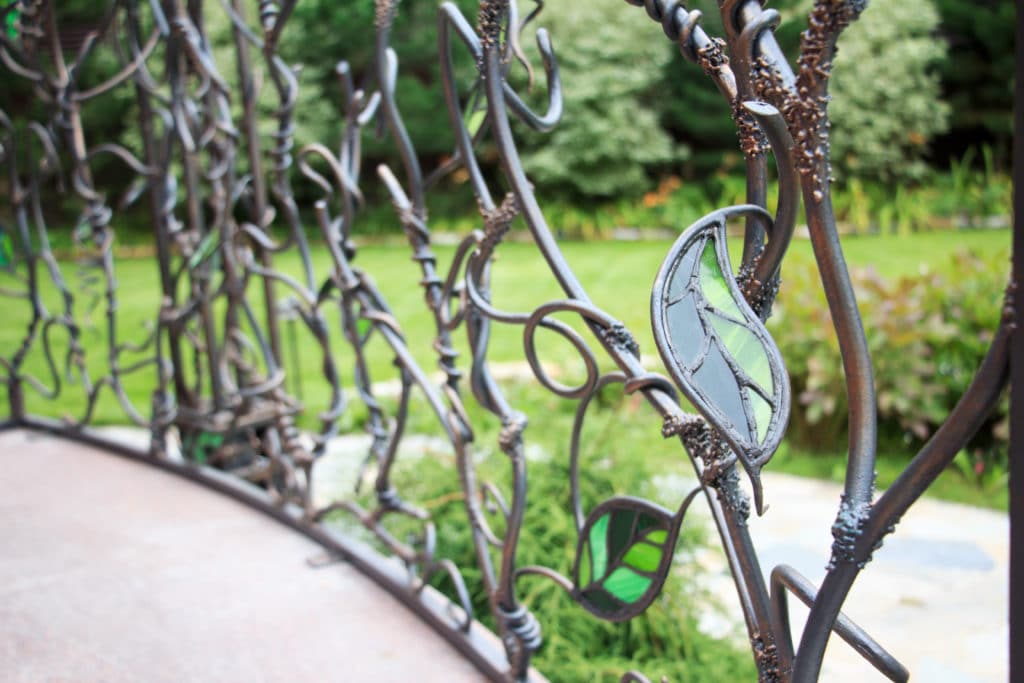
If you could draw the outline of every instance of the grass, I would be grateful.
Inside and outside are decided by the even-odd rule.
[[[593,300],[635,333],[645,356],[656,356],[649,326],[649,298],[652,279],[670,245],[660,242],[568,242],[561,245],[565,257]],[[990,258],[1009,253],[1008,230],[918,233],[913,235],[851,237],[843,243],[850,268],[874,268],[885,277],[909,275],[942,263],[959,249],[968,248]],[[355,264],[372,274],[404,330],[412,352],[422,367],[431,371],[437,364],[431,345],[434,328],[423,304],[418,266],[408,258],[408,250],[397,246],[370,245],[360,249]],[[540,304],[564,296],[533,244],[509,243],[501,246],[493,274],[494,304],[510,311],[530,311]],[[117,326],[120,342],[143,340],[154,315],[158,289],[157,273],[151,260],[126,258],[117,260],[118,299]],[[83,324],[82,342],[94,380],[106,373],[105,307],[99,283],[88,284],[69,263],[63,273],[70,289],[77,292],[75,318]],[[301,394],[311,416],[327,405],[328,390],[320,375],[319,352],[305,331],[296,325],[298,372],[291,372],[301,380]],[[773,462],[771,469],[834,479],[843,466],[843,454],[813,453],[785,450]],[[942,497],[1005,510],[1006,490],[969,484],[958,472],[949,472],[931,491]],[[543,359],[563,369],[562,381],[571,382],[581,365],[569,343],[545,331],[537,340]],[[522,328],[497,324],[492,333],[489,357],[495,363],[522,361]],[[38,414],[82,416],[84,403],[81,391],[67,385],[59,402],[49,402],[29,390],[28,409]],[[24,302],[9,301],[6,312],[6,324],[0,327],[0,348],[9,354],[20,345],[30,310]],[[147,416],[153,382],[151,366],[123,377],[126,394],[139,412]],[[124,423],[124,412],[110,390],[103,390],[94,415],[96,424]],[[395,377],[390,354],[382,343],[371,345],[370,370],[375,381]],[[813,256],[808,240],[795,240],[783,272],[813,268]],[[894,452],[879,460],[880,485],[890,483],[906,456]],[[27,365],[36,377],[48,378],[44,356],[37,342],[27,357]],[[292,252],[277,260],[280,270],[298,275],[300,262]],[[65,331],[55,326],[49,338],[60,359],[67,343]],[[353,367],[337,334],[332,348],[342,369]],[[315,273],[327,273],[330,264],[322,248],[315,248]],[[435,249],[444,273],[455,248],[442,246]],[[60,310],[60,296],[51,286],[44,297],[51,312]],[[343,427],[353,429],[361,418],[359,409],[348,414]],[[1,275],[0,287],[17,287],[10,275]],[[337,311],[329,311],[328,324],[339,330]],[[465,361],[466,347],[460,330],[456,338]],[[257,309],[263,304],[258,291],[254,299]],[[284,287],[278,286],[277,297],[288,295]],[[287,346],[291,331],[286,327],[284,334]],[[775,334],[798,333],[787,330],[775,330]],[[7,412],[5,395],[0,411]]]

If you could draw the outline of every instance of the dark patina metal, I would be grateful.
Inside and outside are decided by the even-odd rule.
[[[11,224],[4,258],[17,286],[0,294],[31,309],[30,324],[17,348],[0,350],[12,427],[33,427],[100,444],[190,477],[264,510],[356,564],[448,638],[494,680],[529,681],[531,657],[542,644],[543,615],[531,613],[517,582],[525,575],[549,578],[600,619],[626,620],[645,610],[668,576],[677,535],[693,499],[703,494],[731,565],[760,681],[814,682],[833,630],[892,681],[907,681],[908,671],[840,610],[854,581],[882,540],[979,427],[1007,384],[1012,333],[1021,320],[1009,288],[1004,319],[971,387],[943,425],[883,496],[873,497],[877,421],[870,357],[838,238],[829,192],[827,84],[838,35],[865,9],[863,0],[816,0],[794,73],[772,36],[779,15],[756,0],[720,0],[727,35],[712,38],[680,0],[633,0],[717,85],[732,112],[747,170],[746,205],[721,209],[697,224],[697,232],[737,215],[745,220],[744,254],[734,274],[719,243],[716,262],[740,315],[725,322],[743,327],[766,348],[772,385],[760,393],[772,411],[770,421],[741,396],[742,413],[725,413],[697,387],[674,351],[683,340],[665,324],[668,278],[686,257],[684,240],[669,252],[652,301],[655,337],[669,373],[702,413],[684,412],[673,380],[643,368],[634,334],[591,300],[562,255],[517,153],[511,118],[539,132],[553,129],[562,115],[562,90],[555,53],[546,30],[536,31],[547,91],[546,112],[533,111],[508,79],[519,63],[534,77],[519,42],[537,10],[522,18],[516,0],[481,0],[475,26],[450,2],[439,6],[439,71],[456,146],[452,159],[425,175],[401,115],[396,84],[401,66],[389,43],[398,0],[375,0],[375,61],[362,90],[344,61],[336,69],[344,109],[334,147],[316,142],[294,149],[296,71],[279,55],[279,42],[297,0],[205,3],[232,23],[236,90],[219,68],[205,31],[200,0],[118,0],[72,58],[65,52],[52,0],[22,0],[4,6],[4,17],[17,12],[16,35],[0,37],[4,81],[28,83],[42,104],[40,119],[16,121],[0,111],[0,136]],[[753,482],[755,508],[763,510],[759,471],[770,461],[788,417],[789,392],[780,360],[763,325],[780,290],[780,267],[795,226],[801,200],[844,363],[850,418],[849,464],[826,579],[817,588],[785,564],[773,568],[766,583],[746,525],[752,506],[740,483],[744,473]],[[516,555],[529,495],[525,446],[530,437],[528,417],[511,405],[490,370],[486,344],[493,325],[521,327],[526,360],[541,386],[578,404],[569,450],[570,501],[579,538],[571,579],[545,566],[520,566]],[[642,395],[662,419],[664,437],[678,438],[701,482],[673,511],[633,497],[617,496],[585,511],[581,500],[579,455],[587,409],[601,391],[613,386]],[[357,266],[354,233],[363,204],[360,135],[373,122],[386,128],[400,155],[401,169],[375,168],[409,244],[436,333],[431,343],[443,376],[438,383],[417,362],[383,295]],[[457,564],[438,554],[437,531],[426,508],[404,498],[392,480],[414,393],[421,395],[453,452],[475,550],[477,585],[469,586]],[[372,505],[348,497],[318,506],[310,494],[315,463],[339,431],[347,400],[336,349],[352,352],[355,395],[365,405],[370,442],[364,466],[374,468]],[[122,206],[146,195],[161,289],[154,295],[152,329],[127,341],[119,325],[114,226]],[[502,311],[491,302],[490,266],[515,220],[523,221],[565,296],[528,311]],[[465,172],[478,204],[482,228],[463,236],[447,273],[433,256],[426,195],[439,179],[459,168]],[[80,117],[83,103],[124,91],[135,99],[140,148],[91,139]],[[479,479],[474,466],[474,431],[464,406],[473,399],[503,425],[497,443],[510,472],[510,491]],[[75,235],[77,284],[50,247],[43,206],[63,190],[81,212]],[[110,393],[130,421],[151,431],[151,450],[145,454],[104,440],[89,429],[97,402]],[[302,329],[315,343],[328,397],[325,405],[303,405],[297,380],[299,359],[286,353],[285,330]],[[550,376],[538,357],[536,333],[543,329],[565,338],[581,358],[586,377],[571,387]],[[383,344],[395,359],[400,393],[392,413],[377,399],[366,353],[369,343]],[[116,203],[94,181],[93,160],[104,153],[125,164],[137,180]],[[31,414],[27,393],[60,403],[75,384],[85,393],[85,412],[56,422]],[[111,51],[122,67],[109,81],[83,90],[78,84],[83,68],[99,49]],[[401,568],[322,524],[335,511],[352,518]],[[485,591],[501,644],[500,652],[482,635],[469,600],[473,590]],[[256,84],[265,78],[276,99],[269,139],[261,132]],[[325,272],[317,272],[303,219],[311,214],[330,261]],[[468,91],[461,90],[452,62],[455,49],[469,53],[477,71]],[[811,608],[797,644],[790,637],[788,593]],[[151,405],[133,405],[124,382],[144,375],[152,383]],[[768,150],[775,156],[779,191],[775,216],[768,214]],[[486,138],[498,152],[498,171],[485,174],[475,149]],[[308,212],[299,211],[295,183],[305,183],[320,195]],[[283,251],[297,254],[300,273],[285,273],[277,265]],[[451,339],[464,330],[470,357],[461,365]],[[444,602],[427,584],[440,576],[456,601]],[[745,391],[757,383],[733,362],[726,362]],[[1014,401],[1014,454],[1020,449],[1020,401]],[[297,417],[315,410],[318,429],[299,429]],[[42,377],[27,370],[29,353],[45,358]],[[84,332],[103,315],[100,344]],[[705,321],[691,331],[722,344]],[[182,444],[184,461],[172,457],[172,436]],[[485,113],[469,130],[466,109]],[[641,672],[626,672],[622,682],[646,680]],[[590,338],[563,320],[578,317]]]

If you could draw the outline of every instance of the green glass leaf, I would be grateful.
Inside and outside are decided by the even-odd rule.
[[[766,437],[772,414],[771,405],[766,401],[752,389],[748,387],[746,391],[749,401],[753,408],[756,426],[758,442],[762,443]]]
[[[638,517],[636,524],[636,528],[637,532],[644,532],[652,529],[656,530],[662,521],[656,517],[641,513]]]
[[[604,588],[614,596],[626,603],[632,603],[642,597],[652,583],[651,579],[640,575],[626,567],[619,567],[604,581]]]
[[[662,529],[658,529],[647,534],[646,537],[647,540],[658,544],[664,544],[667,538],[667,531]]]
[[[216,232],[209,232],[202,238],[188,261],[189,268],[195,268],[201,263],[209,258],[216,250],[219,244],[219,234]]]
[[[200,432],[191,434],[186,440],[185,444],[185,450],[192,460],[200,464],[205,464],[209,461],[210,457],[224,442],[224,434],[202,431]]]
[[[9,235],[0,228],[0,267],[6,268],[10,269],[13,264],[13,245]]]
[[[601,587],[596,587],[581,592],[582,604],[592,612],[600,616],[605,613],[614,613],[622,608],[622,603],[617,599]]]
[[[769,358],[761,342],[750,330],[712,313],[707,316],[722,343],[746,374],[768,393],[772,390],[773,382]]]
[[[589,553],[592,559],[593,571],[593,576],[600,577],[604,575],[607,564],[607,529],[610,515],[604,515],[591,527],[589,538],[590,544],[589,549]]]
[[[485,109],[480,109],[467,112],[464,120],[466,128],[471,138],[475,136],[483,124],[486,119],[487,113]]]
[[[662,550],[660,547],[641,542],[636,544],[629,548],[623,559],[624,563],[647,572],[655,572],[661,560]]]
[[[759,471],[777,449],[785,430],[790,408],[790,389],[780,352],[758,316],[744,298],[734,276],[726,245],[726,222],[730,217],[758,215],[770,221],[770,217],[761,207],[739,206],[712,213],[689,227],[674,244],[661,267],[652,292],[652,325],[659,354],[682,393],[724,438],[750,474],[755,486],[755,500],[760,501]]]
[[[579,535],[576,564],[574,570],[574,597],[590,612],[604,619],[618,621],[631,618],[642,612],[659,593],[669,569],[677,531],[676,519],[670,512],[651,503],[634,498],[618,497],[604,502],[592,511]]]
[[[698,278],[701,290],[709,303],[720,311],[737,318],[742,318],[743,316],[730,290],[724,274],[718,262],[713,239],[707,239],[701,256]]]
[[[18,36],[18,28],[17,23],[21,13],[19,9],[10,9],[6,15],[6,32],[8,37],[15,40]]]
[[[585,584],[589,584],[591,580],[591,568],[590,551],[580,554],[579,561],[580,565],[579,570],[580,583]]]

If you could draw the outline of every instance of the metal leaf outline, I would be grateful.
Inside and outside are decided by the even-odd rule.
[[[589,612],[604,620],[618,622],[630,619],[645,611],[661,591],[670,567],[679,529],[679,517],[659,506],[641,499],[625,496],[618,496],[602,502],[588,516],[578,536],[576,558],[573,568],[573,598]]]
[[[788,422],[790,406],[790,385],[779,350],[761,321],[743,297],[732,271],[726,246],[726,223],[731,216],[756,214],[771,219],[761,207],[742,205],[714,212],[699,220],[682,233],[670,250],[656,277],[651,298],[652,326],[657,347],[667,369],[685,396],[732,447],[757,486],[760,470],[778,448]],[[731,373],[735,388],[726,379],[711,386],[707,380],[714,365],[723,363]],[[763,361],[764,367],[744,366],[736,357],[741,354]],[[691,327],[682,324],[688,316],[697,323]],[[707,280],[714,276],[722,278],[712,283]]]

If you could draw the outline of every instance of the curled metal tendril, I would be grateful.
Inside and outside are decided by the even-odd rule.
[[[344,122],[336,148],[314,142],[296,148],[297,71],[279,53],[295,0],[261,0],[251,27],[242,0],[218,0],[231,28],[239,89],[233,91],[205,33],[202,3],[115,0],[73,54],[62,49],[55,2],[20,0],[14,35],[0,34],[0,68],[32,89],[43,115],[23,127],[0,111],[0,165],[8,188],[11,226],[0,226],[1,296],[29,311],[26,330],[0,360],[13,420],[29,423],[26,392],[81,408],[60,427],[77,435],[114,403],[128,420],[151,429],[153,453],[168,458],[175,434],[188,461],[221,469],[262,487],[275,506],[301,508],[302,523],[324,522],[337,512],[350,516],[405,567],[407,599],[422,599],[430,582],[448,587],[450,627],[464,634],[473,626],[472,595],[485,592],[505,650],[509,678],[525,679],[543,633],[518,587],[520,578],[545,577],[582,603],[582,588],[553,567],[518,565],[517,554],[528,498],[527,417],[510,404],[489,364],[488,343],[495,325],[522,326],[524,356],[538,384],[577,405],[569,447],[569,502],[578,533],[594,520],[586,517],[579,486],[584,425],[595,398],[612,383],[647,400],[661,418],[662,435],[680,438],[701,484],[672,512],[624,495],[597,505],[596,513],[628,510],[674,535],[695,497],[705,494],[733,573],[762,680],[809,682],[817,677],[828,636],[834,630],[892,680],[906,680],[906,669],[840,611],[850,587],[880,541],[979,425],[1005,385],[1012,324],[1004,319],[976,379],[944,425],[885,494],[872,501],[875,428],[870,360],[838,241],[829,195],[827,90],[837,38],[865,7],[863,0],[816,0],[794,74],[773,38],[779,15],[756,0],[722,0],[725,38],[709,36],[682,0],[634,0],[688,59],[701,66],[726,98],[736,124],[748,175],[743,258],[734,277],[738,295],[762,322],[769,316],[802,198],[820,273],[841,346],[850,398],[850,460],[828,573],[818,588],[782,565],[764,582],[746,526],[749,509],[726,432],[682,408],[675,384],[643,366],[634,335],[592,301],[563,258],[521,164],[510,122],[514,119],[537,131],[550,131],[562,116],[563,92],[554,45],[543,27],[536,32],[547,96],[544,111],[532,109],[508,81],[513,69],[525,69],[528,89],[540,80],[522,49],[526,29],[541,15],[538,1],[523,16],[516,0],[481,0],[476,29],[451,2],[438,9],[440,76],[455,142],[454,154],[425,174],[400,114],[399,60],[389,41],[400,3],[377,0],[375,61],[362,91],[348,63],[336,66]],[[432,344],[443,378],[438,385],[417,363],[398,320],[368,274],[353,265],[358,217],[367,200],[360,187],[362,130],[374,122],[391,133],[402,167],[375,169],[407,237],[434,329]],[[459,566],[444,557],[429,509],[404,498],[394,481],[414,393],[422,396],[453,451],[476,557],[480,587],[468,585]],[[122,329],[114,254],[119,213],[144,197],[148,200],[160,286],[152,320],[137,330]],[[314,466],[339,433],[347,407],[338,343],[351,350],[353,387],[365,407],[370,444],[356,481],[374,481],[363,497],[313,501]],[[526,311],[504,311],[491,300],[492,265],[510,231],[520,224],[529,231],[565,295]],[[445,272],[432,250],[426,192],[461,166],[480,206],[481,228],[462,237]],[[82,107],[133,87],[141,145],[92,141],[82,122]],[[509,469],[509,486],[476,480],[473,427],[464,401],[471,398],[501,421],[497,443]],[[285,328],[315,345],[329,396],[315,408],[320,429],[304,428],[301,372],[280,332]],[[78,259],[69,275],[48,240],[47,201],[65,191],[80,212],[73,238]],[[541,360],[541,329],[568,341],[585,372],[577,386],[563,385]],[[317,274],[293,182],[298,175],[321,195],[312,208],[331,265]],[[395,404],[377,397],[368,359],[370,344],[381,344],[394,356],[399,390]],[[268,76],[276,97],[270,136],[259,134],[259,76]],[[796,647],[789,637],[787,595],[792,592],[812,610]],[[84,88],[82,73],[107,48],[118,62],[97,84]],[[125,386],[148,373],[154,385],[148,413],[131,399]],[[111,162],[134,179],[124,189],[103,187],[95,168]],[[465,49],[477,67],[468,89],[457,81],[452,52]],[[774,155],[780,193],[774,217],[768,213],[767,150]],[[475,148],[488,137],[499,154],[498,170],[484,169]],[[285,272],[278,256],[297,252],[302,272]],[[452,339],[464,331],[470,352],[462,364]],[[622,683],[648,683],[635,671],[623,674]],[[1005,307],[1013,313],[1015,289],[1010,286]],[[0,14],[6,20],[16,4],[6,3]]]

